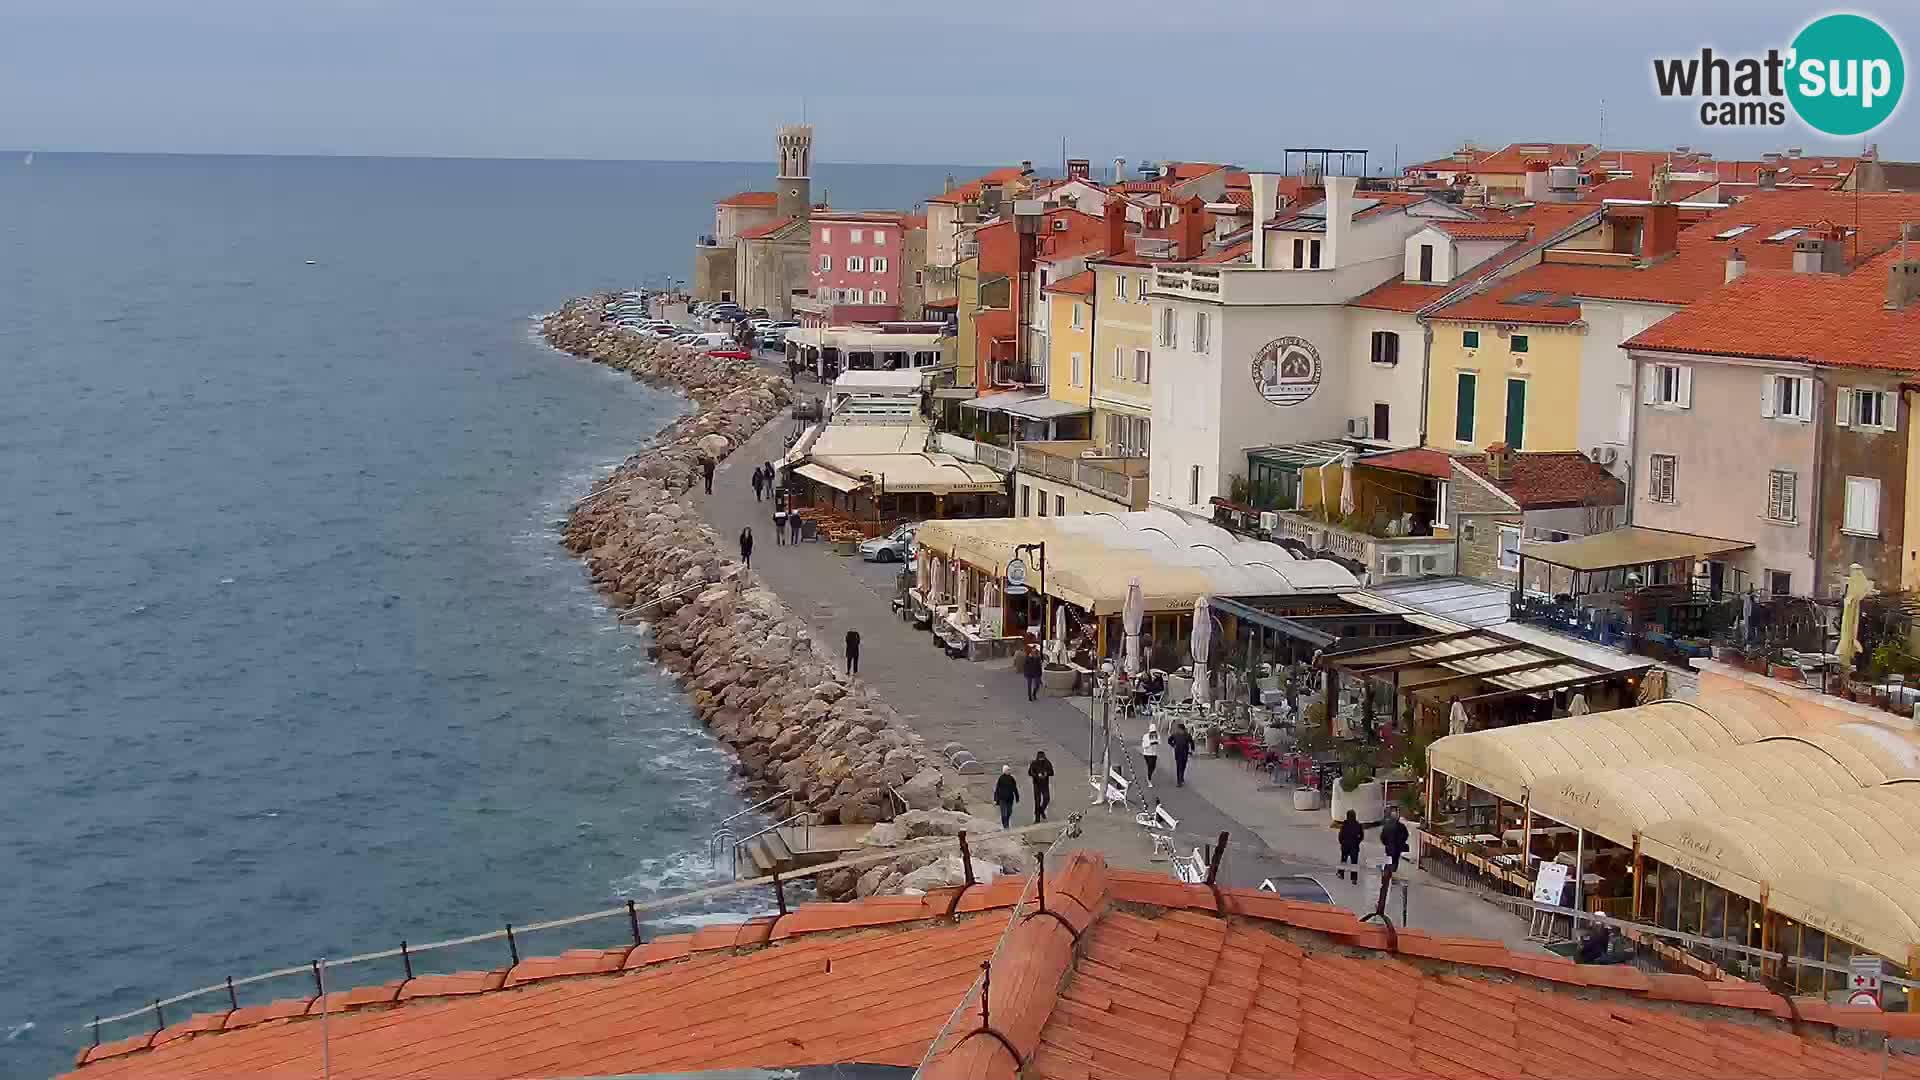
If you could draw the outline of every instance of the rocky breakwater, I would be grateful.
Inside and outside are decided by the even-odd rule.
[[[738,561],[685,497],[701,475],[703,461],[724,459],[791,402],[791,381],[746,361],[712,356],[621,330],[603,322],[604,297],[572,301],[544,321],[545,338],[556,348],[685,392],[699,408],[660,433],[653,446],[633,456],[573,508],[562,536],[567,547],[585,559],[595,584],[616,608],[649,618],[657,659],[680,679],[699,718],[738,752],[743,773],[790,794],[789,810],[822,825],[886,822],[904,810],[965,810],[959,781],[937,766],[918,735],[860,680],[846,677],[805,623]],[[820,888],[828,896],[860,895],[901,882],[921,865],[899,868],[887,865],[877,874],[831,876]],[[1007,857],[1005,869],[1018,870],[1017,858]]]

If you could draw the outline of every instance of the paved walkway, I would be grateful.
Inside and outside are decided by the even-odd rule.
[[[846,631],[857,628],[863,638],[860,674],[936,749],[950,742],[963,743],[982,763],[983,771],[968,779],[970,804],[991,809],[991,787],[1003,763],[1013,765],[1025,801],[1032,797],[1024,768],[1044,748],[1056,768],[1050,818],[1085,809],[1086,841],[1122,865],[1150,866],[1150,840],[1125,811],[1092,808],[1087,762],[1093,733],[1089,699],[1050,697],[1027,703],[1024,680],[1008,662],[976,663],[948,658],[930,634],[914,629],[891,611],[898,565],[882,566],[834,555],[825,544],[775,545],[769,502],[756,501],[749,478],[754,464],[781,458],[795,423],[784,417],[773,421],[717,469],[713,496],[692,492],[708,522],[726,539],[750,526],[754,531],[753,571],[813,627],[821,646],[840,656]],[[1227,885],[1256,886],[1263,877],[1306,873],[1316,878],[1343,904],[1359,912],[1373,909],[1378,877],[1365,873],[1361,885],[1340,882],[1324,867],[1337,861],[1337,845],[1325,811],[1309,814],[1294,812],[1288,791],[1266,789],[1264,775],[1227,760],[1195,757],[1185,787],[1174,787],[1171,756],[1164,756],[1154,792],[1180,824],[1177,841],[1181,851],[1212,842],[1222,830],[1232,834],[1221,877]],[[1424,873],[1406,866],[1398,879],[1411,885],[1408,906],[1412,924],[1435,933],[1468,935],[1520,943],[1525,923],[1474,897],[1440,887]],[[1370,866],[1384,854],[1371,836],[1361,859]],[[1115,731],[1137,742],[1140,722],[1117,722]],[[1024,801],[1016,810],[1016,822],[1030,821],[1032,806]],[[1398,919],[1401,903],[1397,892],[1388,909]],[[805,381],[801,394],[818,389]]]

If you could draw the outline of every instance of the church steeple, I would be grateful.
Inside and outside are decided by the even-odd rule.
[[[784,218],[809,218],[811,209],[810,184],[810,167],[813,133],[811,124],[784,125],[777,134],[778,172],[776,183],[776,204],[779,215]]]

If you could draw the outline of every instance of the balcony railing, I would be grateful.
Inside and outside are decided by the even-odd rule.
[[[1323,520],[1315,514],[1299,511],[1261,511],[1216,499],[1214,521],[1231,531],[1277,542],[1290,542],[1315,556],[1329,556],[1360,567],[1366,576],[1366,585],[1428,577],[1452,576],[1457,572],[1454,540],[1449,537],[1415,536],[1401,537],[1380,536]]]
[[[961,459],[985,465],[1003,474],[1013,472],[1015,468],[1015,455],[1013,450],[970,439],[945,432],[935,432],[929,450],[950,454]]]
[[[1090,458],[1052,452],[1047,447],[1061,444],[1021,443],[1016,446],[1016,461],[1019,472],[1069,484],[1093,494],[1119,502],[1133,509],[1145,509],[1147,501],[1147,458]],[[1074,442],[1065,445],[1073,447],[1087,447],[1090,443]]]

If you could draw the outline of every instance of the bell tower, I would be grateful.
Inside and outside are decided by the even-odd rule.
[[[782,126],[777,133],[778,173],[776,180],[776,208],[780,217],[806,219],[810,217],[811,204],[810,187],[810,166],[813,130],[810,124]]]

